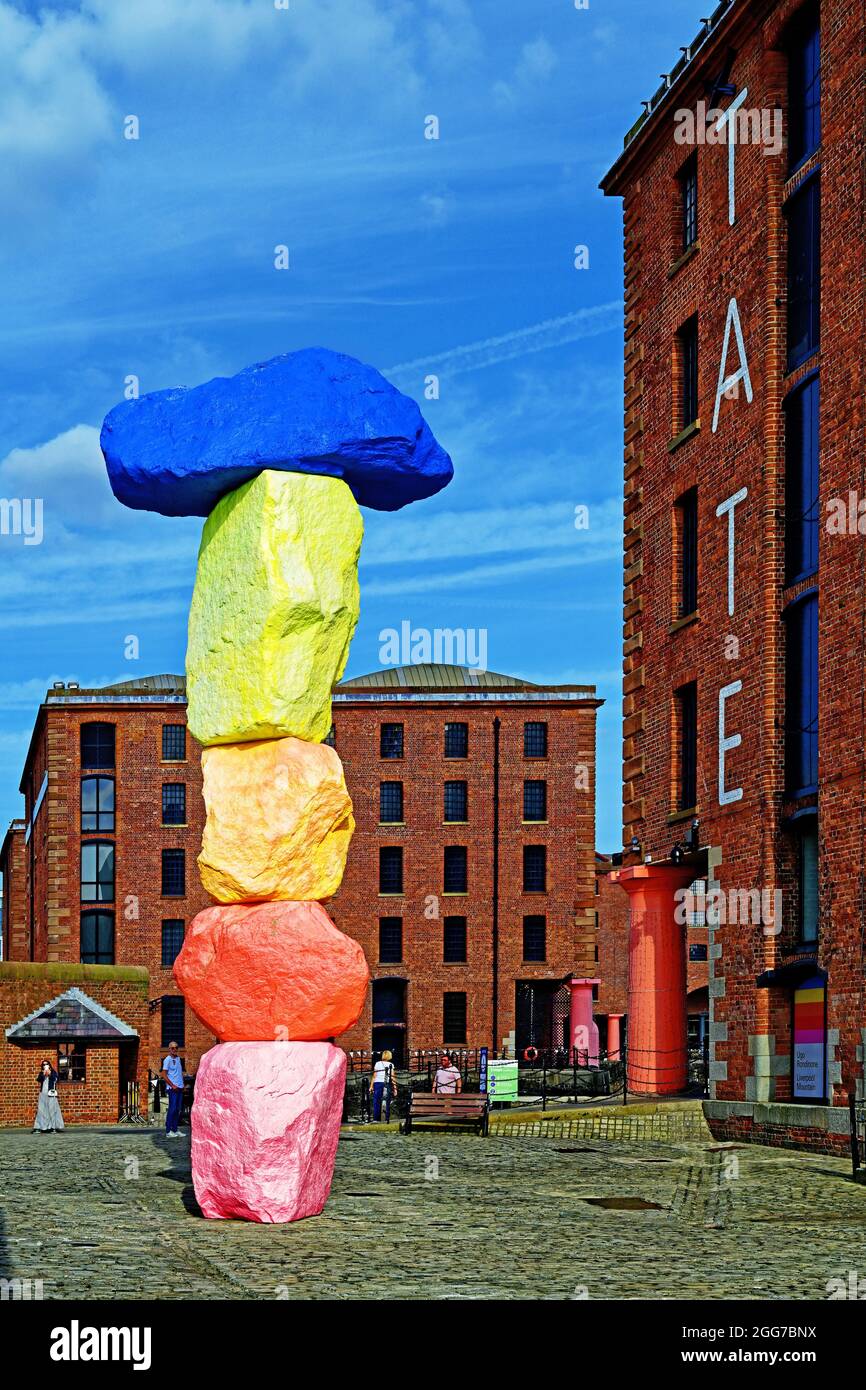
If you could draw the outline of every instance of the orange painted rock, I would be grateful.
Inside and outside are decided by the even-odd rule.
[[[202,752],[203,788],[207,817],[198,864],[204,889],[220,903],[285,900],[303,901],[329,899],[340,885],[355,823],[339,757],[330,746],[289,738],[212,746]]]
[[[189,925],[184,945],[174,964],[175,979],[197,1017],[222,1041],[311,1041],[335,1037],[356,1023],[363,1007],[370,974],[360,944],[339,931],[318,902],[276,902],[212,907],[198,914]]]

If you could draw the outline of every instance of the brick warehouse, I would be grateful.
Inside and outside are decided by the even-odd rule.
[[[709,944],[711,1122],[717,1135],[840,1150],[846,1144],[848,1092],[864,1095],[864,874],[866,791],[864,752],[866,581],[858,501],[866,512],[863,382],[864,300],[863,170],[866,93],[863,7],[852,0],[727,0],[716,9],[646,107],[601,188],[623,199],[625,250],[624,844],[629,847],[620,880],[631,896],[634,931],[662,944],[675,937],[682,884],[695,877],[705,884]]]
[[[334,742],[342,759],[358,822],[345,877],[328,909],[339,926],[363,944],[374,978],[363,1019],[340,1043],[365,1051],[390,1045],[397,1056],[417,1048],[490,1045],[495,1033],[498,1047],[567,1046],[568,978],[593,979],[596,972],[594,881],[595,716],[599,703],[591,687],[537,686],[509,677],[445,665],[385,670],[341,684],[334,693]],[[214,1041],[184,1004],[170,970],[187,922],[210,901],[199,884],[196,863],[204,818],[199,748],[187,733],[184,678],[159,675],[94,691],[57,685],[40,707],[22,778],[26,817],[10,825],[0,857],[6,906],[6,953],[11,959],[145,966],[149,972],[151,1013],[147,1057],[154,1071],[169,1037],[179,1037],[188,1069]]]

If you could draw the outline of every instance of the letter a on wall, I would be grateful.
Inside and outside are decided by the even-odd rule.
[[[722,397],[742,380],[744,384],[747,402],[751,403],[753,399],[753,392],[736,298],[732,297],[729,303],[724,334],[712,425],[712,433],[717,432]],[[740,362],[740,366],[733,374],[726,376],[726,370],[730,336],[732,325],[734,330]]]

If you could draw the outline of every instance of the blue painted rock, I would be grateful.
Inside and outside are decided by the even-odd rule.
[[[117,405],[104,419],[100,441],[114,495],[128,507],[173,515],[209,515],[221,497],[267,469],[324,475],[344,479],[361,505],[389,512],[436,493],[450,481],[454,469],[447,453],[439,446],[415,402],[398,391],[377,370],[350,357],[319,347],[283,355],[250,367],[230,378],[216,378],[200,386],[155,392]]]

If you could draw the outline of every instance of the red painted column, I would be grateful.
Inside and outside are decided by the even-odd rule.
[[[608,1061],[619,1061],[621,1045],[621,1021],[624,1015],[619,1013],[608,1014],[607,1051]]]
[[[599,1049],[598,1028],[593,1018],[593,987],[601,982],[597,979],[571,977],[567,982],[571,991],[569,1029],[571,1050],[577,1050],[579,1057],[579,1063],[584,1063],[584,1054],[588,1055],[588,1065],[598,1066]]]
[[[630,896],[628,1015],[629,1022],[627,1058],[628,1090],[636,1093],[667,1094],[685,1090],[688,1073],[686,991],[686,927],[675,920],[675,891],[688,886],[694,877],[694,870],[670,865],[643,864],[621,870],[612,876]]]

